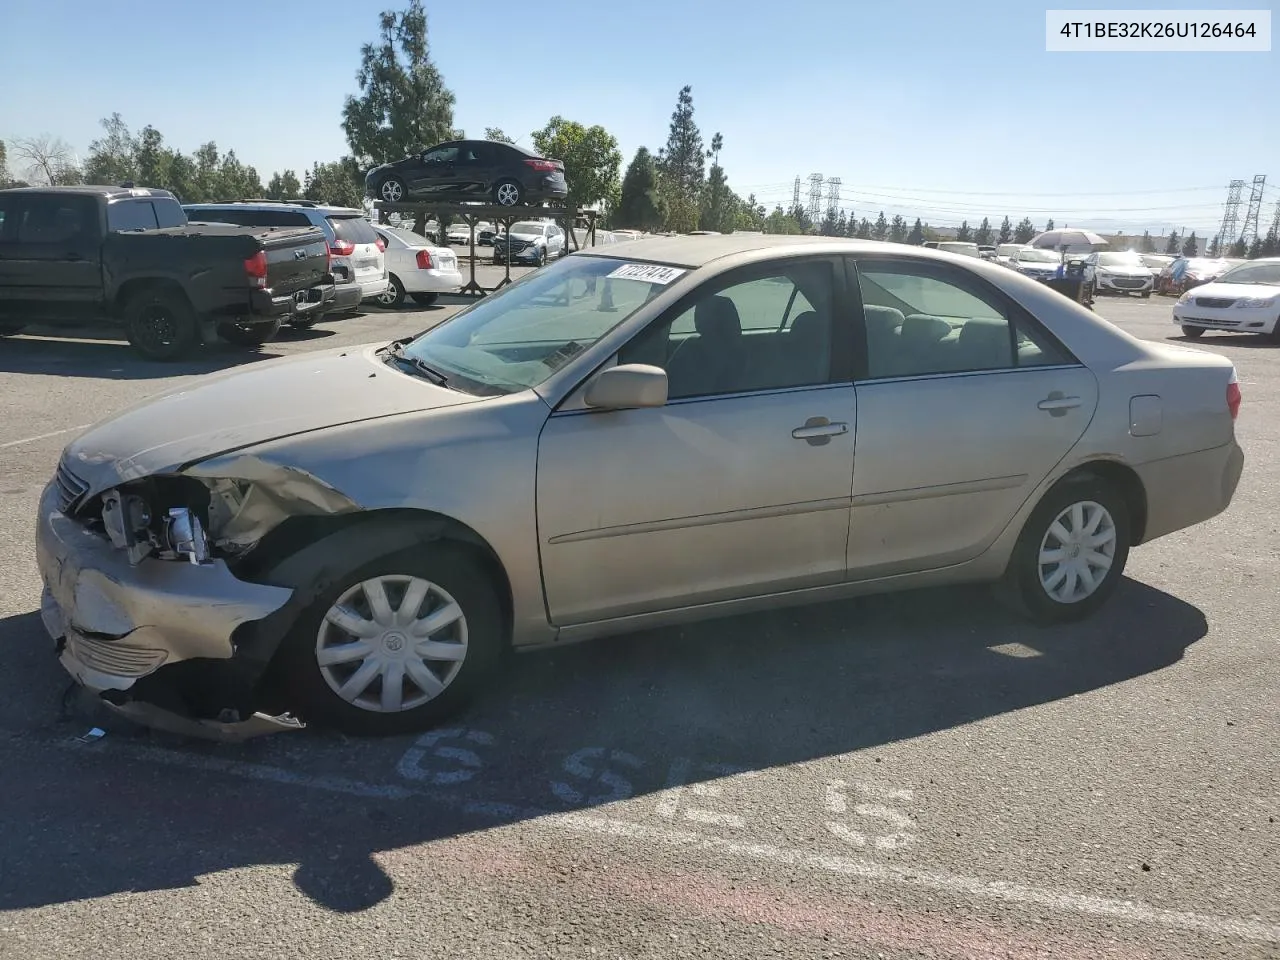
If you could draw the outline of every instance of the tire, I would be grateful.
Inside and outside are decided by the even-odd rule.
[[[283,322],[280,318],[267,323],[246,324],[228,323],[220,323],[217,327],[217,334],[224,340],[237,346],[252,347],[257,347],[261,346],[273,338],[279,331]]]
[[[1046,625],[1080,620],[1092,614],[1104,604],[1122,578],[1130,547],[1131,523],[1127,502],[1110,484],[1088,475],[1066,479],[1050,489],[1028,519],[1014,549],[1002,583],[1000,592],[1034,622]],[[1053,529],[1060,526],[1069,534],[1075,534],[1082,518],[1086,535],[1093,523],[1094,538],[1110,535],[1110,539],[1090,548],[1090,541],[1062,543]],[[1096,580],[1091,592],[1084,592],[1080,569],[1087,569]],[[1064,560],[1041,562],[1042,551],[1063,551]],[[1078,592],[1073,600],[1050,592],[1070,588]],[[1088,560],[1088,555],[1099,561],[1105,557],[1110,566]],[[1078,556],[1069,555],[1074,548]]]
[[[547,258],[546,251],[542,249],[540,249],[537,254],[535,262],[535,268],[541,268],[545,263]]]
[[[414,293],[409,295],[414,302],[422,306],[430,306],[436,303],[439,294],[431,293]]]
[[[501,206],[517,206],[523,202],[523,190],[517,181],[510,179],[505,179],[496,184],[493,191],[493,198],[495,203]]]
[[[398,177],[393,176],[385,179],[378,187],[378,199],[385,202],[396,203],[405,201],[407,197],[407,190],[403,181]]]
[[[1149,299],[1152,295],[1151,291],[1145,291],[1140,293],[1140,297],[1143,299]]]
[[[1181,330],[1184,336],[1191,339],[1197,339],[1204,335],[1205,329],[1203,328],[1185,325],[1181,325]]]
[[[1280,318],[1278,318],[1275,325],[1272,330],[1267,336],[1267,338],[1271,343],[1280,344]]]
[[[0,337],[12,336],[20,332],[24,329],[24,325],[17,324],[4,323],[0,325]]]
[[[402,552],[390,554],[327,579],[313,603],[301,615],[283,642],[274,665],[291,710],[309,723],[354,735],[379,736],[416,732],[430,728],[464,707],[499,663],[508,645],[500,599],[489,577],[470,548],[438,540]],[[379,626],[362,584],[373,581],[382,584],[389,609],[397,609],[413,580],[428,585],[418,609],[434,614],[454,603],[462,616],[428,635],[439,650],[462,654],[462,659],[418,659],[405,647],[414,643],[411,630],[399,629],[394,617],[383,616]],[[318,651],[356,642],[355,634],[327,618],[338,604],[375,635],[370,637],[368,654],[321,667]],[[382,700],[382,682],[387,669],[400,672],[401,709],[394,710]],[[403,665],[416,661],[413,671],[426,670],[444,687],[430,697]],[[343,694],[338,691],[361,670],[370,670],[359,692]],[[420,615],[409,627],[428,619]]]
[[[123,313],[127,338],[132,347],[146,359],[166,362],[180,359],[191,353],[200,341],[199,321],[195,312],[183,294],[175,290],[152,286],[133,296],[125,305]]]
[[[386,292],[377,298],[378,305],[387,309],[399,309],[403,305],[406,295],[403,285],[396,276],[393,274],[388,276],[388,287]]]

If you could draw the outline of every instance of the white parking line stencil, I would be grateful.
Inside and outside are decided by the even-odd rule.
[[[857,828],[841,821],[831,820],[825,825],[834,836],[859,849],[873,848],[885,852],[900,850],[914,843],[917,838],[912,829],[914,824],[910,817],[885,802],[860,802],[853,805],[853,814],[863,821],[880,821],[881,833],[867,833],[868,824],[860,821]],[[841,817],[849,812],[846,781],[837,779],[828,782],[825,795],[825,804],[827,812]],[[853,785],[865,798],[886,801],[909,802],[913,797],[911,790],[884,787],[874,784],[858,783]],[[885,833],[884,827],[892,828]]]
[[[670,765],[666,786],[660,794],[655,812],[666,820],[676,819],[686,793],[699,798],[719,798],[723,796],[723,783],[700,782],[690,785],[688,781],[694,765],[692,761],[679,757]],[[738,813],[721,812],[700,807],[686,806],[683,810],[683,818],[693,822],[731,827],[739,829],[746,827],[746,819]],[[697,769],[731,780],[743,779],[758,776],[757,771],[716,763],[699,763]]]
[[[431,731],[420,736],[412,747],[406,751],[397,765],[397,772],[404,778],[438,786],[453,785],[471,780],[485,764],[477,753],[463,746],[440,745],[442,741],[461,741],[483,747],[493,747],[496,738],[486,732],[461,728],[451,728]],[[431,763],[424,765],[430,757]]]
[[[632,770],[640,770],[644,765],[644,761],[627,752],[599,747],[587,747],[574,752],[563,762],[563,770],[584,782],[581,790],[567,783],[556,781],[551,782],[551,790],[556,797],[566,803],[575,805],[585,803],[593,806],[625,800],[633,796],[634,788],[631,781],[610,768],[611,763]],[[588,783],[598,783],[608,788],[607,792],[589,794],[584,792]]]

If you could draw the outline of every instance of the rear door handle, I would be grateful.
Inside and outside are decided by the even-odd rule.
[[[824,418],[812,418],[803,426],[793,429],[792,434],[793,438],[806,440],[818,438],[825,438],[842,435],[848,432],[848,424],[843,422],[829,422]]]
[[[1038,403],[1038,409],[1048,411],[1062,411],[1081,406],[1083,400],[1079,397],[1069,397],[1056,393]]]

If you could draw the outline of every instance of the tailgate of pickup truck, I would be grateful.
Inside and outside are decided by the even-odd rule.
[[[267,287],[278,297],[307,289],[321,283],[329,269],[328,245],[322,232],[314,228],[264,229],[255,233],[267,255]]]

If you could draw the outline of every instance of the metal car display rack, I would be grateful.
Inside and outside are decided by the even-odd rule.
[[[460,220],[469,226],[470,277],[458,293],[482,297],[512,283],[510,273],[511,259],[509,254],[504,260],[505,276],[495,287],[485,288],[476,280],[476,226],[480,221],[502,226],[504,232],[509,232],[511,225],[518,221],[543,218],[553,220],[564,230],[566,237],[565,251],[581,249],[574,228],[578,222],[585,222],[586,246],[596,246],[596,211],[589,209],[574,210],[566,207],[508,206],[492,204],[450,203],[426,201],[411,201],[391,202],[376,200],[372,202],[380,221],[387,222],[386,215],[393,213],[413,215],[416,229],[434,219],[444,233],[444,223]],[[442,245],[448,241],[442,235],[438,240]]]

